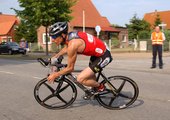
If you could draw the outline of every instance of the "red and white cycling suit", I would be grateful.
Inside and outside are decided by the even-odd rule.
[[[103,55],[106,50],[106,45],[99,39],[87,33],[83,32],[70,32],[68,35],[68,41],[72,40],[73,39],[80,39],[84,40],[85,44],[85,48],[82,54],[89,56],[94,56],[98,57]]]
[[[87,33],[81,32],[70,32],[68,35],[68,41],[72,40],[73,39],[82,39],[85,43],[85,48],[82,54],[84,55],[91,56],[90,59],[89,66],[94,73],[96,73],[102,71],[102,69],[106,66],[112,61],[112,57],[110,52],[107,48],[105,44],[106,43],[104,43],[99,39]]]

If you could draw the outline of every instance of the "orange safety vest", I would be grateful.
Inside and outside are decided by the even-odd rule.
[[[163,37],[162,32],[156,33],[157,32],[153,32],[152,35],[152,45],[158,44],[156,45],[162,45],[163,43]]]

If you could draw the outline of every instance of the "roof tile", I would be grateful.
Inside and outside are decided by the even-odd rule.
[[[0,14],[0,35],[4,35],[8,34],[9,30],[10,31],[14,24],[19,22],[19,21],[15,15],[10,15]]]
[[[170,11],[159,11],[161,12],[156,11],[155,12],[147,13],[144,15],[144,20],[145,20],[151,24],[153,26],[155,22],[155,20],[157,16],[157,14],[160,15],[160,18],[163,23],[167,24],[166,28],[169,29],[170,29]]]
[[[83,25],[83,10],[85,14],[85,26],[88,27],[93,28],[98,25],[102,27],[108,28],[110,28],[105,30],[114,31],[114,29],[112,29],[111,25],[107,18],[106,17],[102,17],[93,4],[91,0],[78,0],[76,4],[72,7],[72,11],[73,11],[71,15],[72,17],[73,15],[73,18],[70,23],[72,27],[73,26],[82,27]]]

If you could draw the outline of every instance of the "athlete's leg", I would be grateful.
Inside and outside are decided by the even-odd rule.
[[[98,87],[101,85],[96,81],[96,77],[95,74],[91,69],[92,68],[88,67],[82,71],[77,77],[77,81],[82,84],[86,86],[93,87]]]
[[[84,85],[92,87],[99,87],[100,85],[96,80],[95,72],[96,73],[97,73],[101,71],[102,69],[103,68],[109,64],[112,60],[112,59],[111,55],[109,51],[106,51],[104,55],[99,57],[92,56],[90,59],[89,67],[88,67],[81,72],[78,76],[77,78],[78,82]]]

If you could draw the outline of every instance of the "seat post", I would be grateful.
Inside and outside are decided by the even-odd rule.
[[[98,82],[101,75],[101,71],[100,71],[97,76],[96,81]]]

